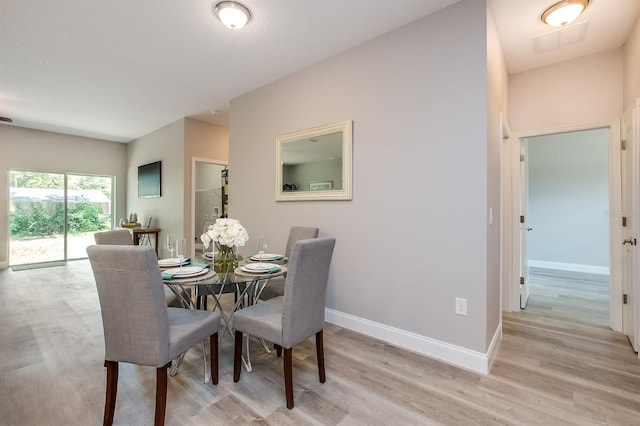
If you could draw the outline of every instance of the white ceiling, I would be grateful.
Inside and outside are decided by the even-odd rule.
[[[223,125],[227,123],[227,109],[231,99],[455,3],[460,0],[241,0],[252,11],[253,19],[243,30],[235,31],[225,28],[212,13],[213,0],[0,0],[0,116],[12,117],[13,125],[122,142],[131,141],[185,116]],[[513,73],[590,54],[623,45],[640,12],[640,0],[593,0],[571,30],[557,33],[539,21],[539,15],[555,0],[489,0],[500,36],[509,70]],[[218,116],[211,116],[210,111],[221,112]]]
[[[509,73],[515,73],[572,59],[623,46],[640,14],[640,0],[590,0],[589,5],[579,18],[564,29],[556,29],[548,26],[541,21],[540,16],[548,7],[560,0],[488,0],[493,12]]]

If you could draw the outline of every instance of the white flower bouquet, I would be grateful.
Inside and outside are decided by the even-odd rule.
[[[224,246],[229,247],[235,247],[244,246],[249,237],[247,232],[237,219],[225,218],[218,218],[214,224],[209,226],[208,230],[199,237],[207,249],[212,242],[216,244],[216,248]]]
[[[204,232],[200,237],[206,250],[213,241],[215,247],[214,252],[214,270],[217,272],[231,272],[234,268],[238,266],[238,257],[235,249],[240,246],[244,246],[249,237],[247,232],[237,219],[218,218],[214,224],[209,226],[207,231]]]

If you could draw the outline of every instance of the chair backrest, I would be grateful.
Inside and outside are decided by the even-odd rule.
[[[169,363],[169,321],[162,279],[154,249],[150,246],[138,246],[94,245],[86,248],[96,282],[102,315],[105,344],[105,360],[159,367]]]
[[[311,227],[294,226],[291,227],[286,246],[285,253],[285,257],[290,257],[293,246],[296,241],[302,240],[306,239],[317,238],[319,232],[319,228]]]
[[[106,231],[94,233],[94,239],[96,244],[103,245],[133,245],[133,242],[131,234],[128,230],[124,229],[120,229],[116,230]]]
[[[293,246],[288,265],[288,270],[285,282],[282,319],[283,347],[291,347],[323,329],[326,293],[329,271],[335,242],[335,238],[324,237],[297,241]]]

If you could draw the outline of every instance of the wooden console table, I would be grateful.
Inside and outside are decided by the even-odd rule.
[[[156,254],[158,258],[158,235],[161,229],[157,228],[135,228],[131,230],[133,234],[133,245],[139,245],[140,241],[140,237],[144,235],[153,235]]]

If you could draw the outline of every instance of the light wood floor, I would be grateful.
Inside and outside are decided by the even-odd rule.
[[[244,372],[238,385],[232,382],[232,343],[228,336],[221,342],[220,385],[202,384],[201,352],[197,347],[189,351],[180,374],[169,379],[167,425],[281,424],[358,425],[404,425],[409,424],[482,425],[640,425],[640,362],[625,337],[608,329],[607,283],[597,276],[561,276],[540,271],[532,276],[532,293],[528,308],[522,313],[504,315],[504,336],[490,375],[480,375],[411,353],[339,327],[328,325],[325,331],[327,382],[319,384],[312,339],[294,350],[294,392],[296,407],[287,411],[284,402],[281,360],[252,344],[253,373]],[[99,425],[102,421],[105,379],[101,322],[97,297],[87,261],[76,261],[62,267],[15,272],[0,270],[0,425]],[[155,369],[121,364],[115,425],[149,425],[153,422]]]

